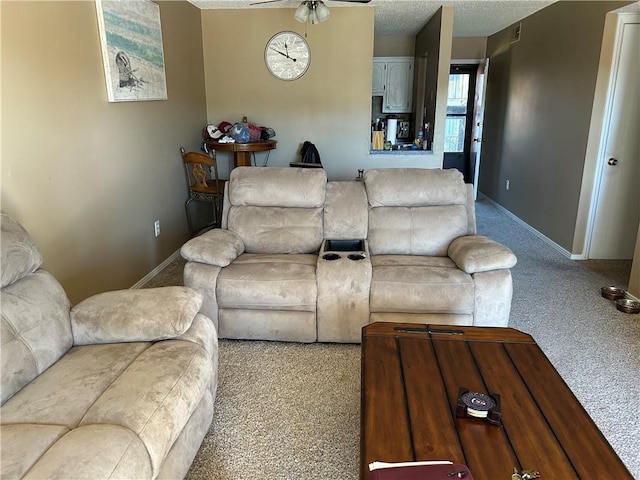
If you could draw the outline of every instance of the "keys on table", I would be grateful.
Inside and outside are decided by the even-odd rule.
[[[518,469],[514,466],[514,472],[511,476],[511,480],[531,480],[535,479],[540,478],[540,473],[536,471],[532,470],[524,470],[518,473]]]

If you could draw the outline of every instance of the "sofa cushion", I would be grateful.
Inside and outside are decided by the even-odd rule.
[[[325,198],[327,177],[323,169],[307,169],[264,167],[238,167],[231,171],[229,183],[229,198],[232,206],[253,206],[299,208],[316,208],[324,206]]]
[[[228,215],[228,228],[239,236],[244,243],[246,253],[309,253],[318,252],[323,238],[323,208],[299,208],[240,206],[242,207],[231,206]]]
[[[31,469],[24,478],[36,480],[45,478],[78,479],[129,479],[152,478],[152,472],[150,459],[144,445],[135,433],[126,428],[116,425],[91,425],[72,430],[50,447]]]
[[[202,293],[190,288],[174,286],[149,289],[133,289],[100,293],[81,302],[70,311],[75,345],[140,341],[155,341],[173,338],[184,333],[190,326],[202,303]]]
[[[217,281],[217,296],[219,308],[316,311],[317,294],[316,269],[317,255],[299,255],[293,254],[271,255],[252,255],[242,254],[237,261],[220,271]]]
[[[106,390],[91,407],[81,421],[80,426],[104,424],[119,425],[132,431],[141,439],[151,460],[153,475],[157,474],[166,455],[209,387],[214,375],[213,371],[214,365],[204,349],[190,342],[173,340],[154,343],[142,353]]]
[[[416,266],[431,267],[452,268],[456,268],[455,262],[447,257],[428,256],[408,255],[375,255],[370,257],[371,263],[373,267],[382,266]]]
[[[70,430],[66,427],[59,425],[44,425],[24,423],[13,425],[0,425],[0,437],[2,441],[2,447],[0,451],[0,463],[2,467],[2,478],[13,479],[23,478],[25,474],[48,449],[58,440]]]
[[[449,205],[447,206],[413,207],[385,207],[371,208],[369,212],[369,248],[372,255],[387,254],[422,255],[435,256],[446,256],[450,243],[456,238],[468,233],[468,218],[466,209],[464,205]]]
[[[373,268],[370,296],[371,301],[370,308],[371,312],[438,313],[473,314],[474,310],[474,284],[471,276],[456,268],[429,267],[419,266],[379,266]]]
[[[366,192],[363,182],[355,181],[334,181],[327,183],[326,203],[324,209],[324,237],[328,239],[363,239],[367,237],[368,214]]]
[[[365,183],[369,205],[373,207],[396,207],[401,206],[410,207],[440,205],[465,205],[467,198],[467,190],[462,173],[455,169],[430,169],[408,168],[396,169],[391,168],[387,169],[373,169],[365,172]]]
[[[145,343],[124,343],[74,347],[58,361],[19,392],[1,408],[2,424],[36,423],[40,424],[63,425],[70,429],[77,427],[85,414],[101,395],[115,380],[151,344]]]
[[[3,288],[36,271],[42,264],[42,257],[34,243],[28,234],[21,225],[7,215],[2,214],[0,220],[0,225],[2,241],[0,243],[0,265],[2,265],[1,274],[1,287]]]
[[[70,303],[64,291],[55,278],[45,271],[38,270],[17,282],[2,289],[0,302],[2,311],[1,328],[2,345],[1,350],[1,400],[2,404],[60,358],[73,345],[69,315]]]

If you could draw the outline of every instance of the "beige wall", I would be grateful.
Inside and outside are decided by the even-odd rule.
[[[599,1],[556,2],[524,19],[520,41],[510,44],[510,27],[488,38],[487,53],[490,59],[486,102],[484,135],[480,172],[480,190],[567,251],[574,252],[574,236],[599,59],[606,13],[629,2]],[[506,179],[510,180],[510,191],[505,190]]]
[[[399,35],[395,36],[376,36],[374,39],[374,57],[395,56],[414,56],[415,52],[415,35],[406,35],[404,36]]]
[[[311,63],[308,71],[301,79],[291,82],[279,80],[270,74],[264,65],[264,48],[268,40],[278,31],[289,30],[304,34],[305,26],[293,18],[294,9],[202,10],[202,16],[208,120],[215,123],[225,120],[237,123],[245,114],[250,122],[271,127],[276,131],[277,149],[270,153],[268,166],[288,166],[289,162],[299,160],[299,149],[306,139],[317,145],[325,170],[333,177],[354,178],[358,168],[364,168],[369,142],[370,127],[371,75],[373,51],[373,8],[351,8],[332,8],[330,20],[321,24],[307,26],[307,39],[311,52]],[[264,161],[266,154],[257,154],[256,159],[260,166]],[[224,164],[223,154],[218,157]]]
[[[270,152],[268,166],[288,166],[289,162],[299,159],[299,148],[306,139],[317,145],[327,176],[333,180],[349,180],[357,176],[357,170],[378,167],[437,167],[437,158],[433,156],[408,156],[370,155],[371,83],[374,33],[374,9],[367,6],[331,8],[331,20],[317,25],[307,25],[307,38],[311,51],[310,69],[301,79],[291,82],[280,81],[269,73],[264,64],[264,47],[271,36],[280,31],[291,30],[303,34],[306,27],[293,19],[294,8],[227,10],[223,9],[203,10],[202,17],[208,121],[216,123],[225,120],[236,122],[246,115],[251,122],[272,127],[276,131],[277,149]],[[219,154],[220,163],[228,167],[230,154]],[[259,153],[256,157],[259,165],[263,164],[266,154]]]
[[[186,194],[178,147],[198,148],[201,137],[201,129],[206,119],[200,11],[186,2],[160,2],[169,101],[107,103],[95,1],[63,2],[1,2],[2,100],[1,158],[2,166],[2,210],[22,223],[33,236],[45,259],[45,267],[61,281],[73,302],[100,291],[130,287],[177,250],[188,237],[183,205]],[[153,223],[157,218],[161,223],[161,236],[154,238]]]
[[[454,37],[452,43],[452,49],[451,58],[455,60],[472,60],[483,59],[486,57],[487,37]]]

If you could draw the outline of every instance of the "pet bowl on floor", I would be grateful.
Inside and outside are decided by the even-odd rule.
[[[616,300],[616,308],[620,311],[625,313],[636,314],[640,313],[640,301],[629,299],[623,298],[625,299],[620,299]]]
[[[605,298],[613,300],[621,299],[625,297],[625,290],[612,286],[607,287],[601,287],[601,295]]]

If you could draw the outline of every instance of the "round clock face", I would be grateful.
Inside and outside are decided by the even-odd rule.
[[[264,55],[267,68],[274,76],[282,80],[290,81],[295,80],[303,76],[308,69],[311,60],[309,47],[305,39],[300,35],[291,31],[284,31],[276,34],[267,42]]]

